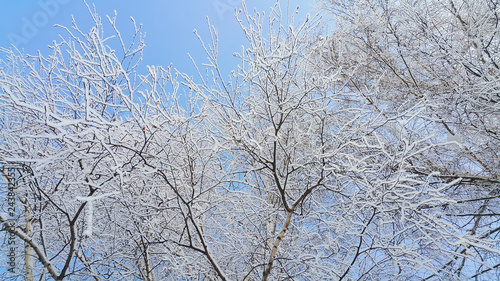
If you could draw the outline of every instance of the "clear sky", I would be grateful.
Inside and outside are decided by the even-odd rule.
[[[102,18],[106,15],[113,15],[115,9],[118,14],[118,25],[125,38],[132,29],[130,17],[134,17],[137,23],[141,23],[146,34],[146,46],[142,70],[147,65],[156,65],[167,66],[171,63],[180,71],[192,73],[193,68],[187,53],[191,54],[199,64],[205,62],[205,56],[199,42],[193,33],[194,28],[208,41],[206,18],[208,16],[211,22],[219,31],[219,51],[223,64],[223,68],[227,71],[236,67],[238,61],[232,58],[232,53],[241,51],[241,46],[246,44],[243,35],[234,16],[234,9],[242,6],[240,0],[145,0],[141,1],[123,0],[87,0],[88,5],[95,4],[97,11]],[[83,0],[1,0],[0,5],[0,16],[2,20],[0,27],[0,47],[8,47],[14,45],[28,54],[32,54],[39,50],[45,55],[51,53],[47,46],[57,39],[59,33],[65,34],[61,28],[54,28],[54,24],[71,26],[71,14],[75,17],[76,23],[84,27],[89,27],[91,19]],[[311,11],[312,0],[289,0],[289,5],[292,10],[299,4],[299,17],[304,18],[307,13]],[[247,0],[247,6],[249,10],[267,11],[276,1],[264,0]],[[282,0],[283,11],[288,4],[288,0]],[[112,35],[112,30],[108,30],[108,34]]]

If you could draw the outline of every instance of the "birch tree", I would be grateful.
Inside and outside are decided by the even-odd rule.
[[[268,14],[248,12],[245,4],[235,15],[248,42],[237,56],[241,61],[228,78],[219,67],[217,30],[209,24],[211,38],[199,38],[209,60],[193,74],[184,74],[171,67],[148,66],[144,75],[136,73],[145,45],[138,26],[133,21],[133,40],[121,37],[114,17],[108,17],[105,25],[95,11],[88,8],[95,27],[85,32],[74,23],[51,48],[52,55],[25,56],[16,51],[2,49],[8,58],[0,67],[0,149],[3,168],[13,164],[31,167],[35,184],[17,193],[19,197],[28,194],[22,204],[29,211],[12,218],[1,212],[2,233],[15,236],[31,247],[35,279],[78,280],[427,280],[494,279],[498,274],[498,145],[496,51],[496,6],[473,2],[435,2],[321,1],[322,9],[336,16],[333,26],[329,17],[309,16],[299,21],[296,8],[288,17],[278,2]],[[2,271],[5,280],[19,277]]]

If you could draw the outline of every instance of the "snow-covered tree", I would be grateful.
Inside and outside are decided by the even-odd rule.
[[[87,33],[75,24],[52,47],[51,55],[25,56],[16,51],[1,49],[9,58],[0,65],[0,153],[5,185],[17,180],[8,169],[16,165],[30,168],[31,184],[20,184],[15,194],[23,211],[11,216],[3,204],[0,216],[3,234],[13,235],[28,246],[25,256],[34,257],[27,265],[36,279],[83,280],[423,280],[494,279],[499,273],[499,193],[498,126],[497,5],[490,1],[319,1],[321,9],[336,17],[309,17],[299,22],[294,15],[285,19],[278,2],[267,15],[249,13],[244,6],[236,15],[249,43],[238,56],[242,63],[226,78],[218,64],[217,33],[210,25],[212,41],[201,41],[209,60],[194,76],[152,65],[143,76],[135,73],[145,46],[136,23],[131,42],[118,33],[114,18],[107,18],[115,36],[110,38],[98,14],[89,8],[95,25]],[[0,272],[7,281],[25,273],[21,267],[16,274]]]
[[[348,90],[364,94],[369,102],[377,106],[377,110],[389,118],[403,109],[420,104],[422,108],[411,128],[420,135],[431,136],[429,144],[447,143],[423,152],[412,162],[415,166],[411,171],[418,175],[427,176],[433,174],[434,181],[457,181],[442,191],[453,204],[445,203],[425,209],[440,209],[443,213],[442,220],[454,225],[462,236],[498,250],[498,203],[500,176],[500,128],[499,79],[498,54],[500,50],[499,2],[494,0],[406,1],[382,1],[372,0],[349,1],[323,0],[318,2],[322,10],[331,14],[329,25],[335,27],[325,40],[330,46],[317,53],[325,65],[343,71],[343,76],[348,78]],[[499,266],[498,254],[476,246],[473,241],[462,241],[443,254],[437,270],[424,278],[458,279],[473,276],[487,280],[498,278],[498,268],[495,274],[488,271]]]

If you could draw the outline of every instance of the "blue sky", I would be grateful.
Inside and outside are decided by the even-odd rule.
[[[219,51],[224,70],[228,71],[236,67],[238,61],[232,57],[232,53],[241,51],[241,46],[246,44],[243,34],[234,18],[234,9],[241,6],[240,0],[197,0],[175,1],[147,0],[141,1],[119,0],[87,0],[88,5],[95,4],[98,13],[103,19],[105,15],[113,15],[115,9],[118,14],[118,24],[124,38],[131,32],[132,28],[130,17],[134,17],[137,23],[141,23],[146,34],[146,47],[141,70],[147,65],[160,65],[165,67],[173,63],[174,67],[183,72],[193,73],[193,68],[187,53],[191,54],[199,64],[205,62],[206,57],[199,42],[193,33],[194,28],[208,41],[206,17],[210,18],[211,23],[219,30]],[[56,24],[71,26],[71,14],[75,17],[77,23],[82,26],[89,26],[91,19],[83,0],[1,0],[0,5],[0,16],[2,20],[0,27],[0,47],[8,47],[14,45],[28,54],[34,54],[38,49],[45,55],[51,53],[47,46],[57,39],[59,33],[64,33],[63,29],[52,27]],[[276,1],[262,0],[248,0],[247,5],[249,10],[267,11]],[[299,17],[304,18],[307,13],[311,11],[311,4],[313,0],[290,0],[289,5],[294,8],[299,4]],[[281,5],[286,8],[288,1],[284,0]],[[109,34],[113,31],[108,30]]]

